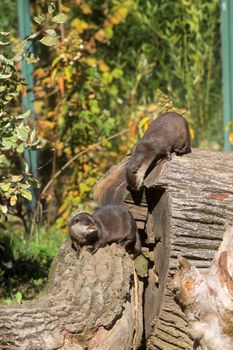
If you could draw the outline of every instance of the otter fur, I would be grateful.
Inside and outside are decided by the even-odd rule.
[[[133,251],[139,252],[141,249],[141,243],[135,220],[127,208],[123,205],[107,205],[100,208],[92,214],[84,212],[80,213],[75,212],[71,218],[69,233],[72,242],[72,246],[77,252],[79,256],[80,250],[83,246],[87,246],[87,250],[89,250],[93,255],[98,249],[114,242],[119,243],[125,247],[132,247]]]
[[[174,151],[178,155],[182,155],[191,152],[191,143],[188,123],[183,116],[175,112],[167,112],[162,114],[155,120],[151,123],[141,140],[138,141],[133,150],[126,167],[126,179],[130,188],[137,191],[142,187],[144,177],[149,169],[161,159],[166,158],[171,161],[171,155]]]

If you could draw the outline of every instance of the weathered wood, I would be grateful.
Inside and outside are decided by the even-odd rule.
[[[233,226],[228,228],[224,235],[222,244],[217,252],[209,270],[204,273],[200,271],[189,263],[185,258],[179,256],[180,269],[175,273],[174,284],[176,291],[176,295],[177,299],[182,305],[186,312],[186,316],[189,323],[189,332],[196,345],[196,349],[206,350],[214,350],[218,349],[233,350],[233,303],[232,299],[233,295]]]
[[[161,161],[146,178],[144,190],[137,192],[129,192],[125,178],[125,165],[128,159],[124,159],[119,165],[112,168],[95,187],[95,196],[100,205],[126,203],[135,217],[142,240],[143,249],[149,268],[147,277],[137,277],[133,262],[125,251],[121,247],[114,245],[100,249],[93,256],[84,250],[78,260],[68,241],[62,247],[53,263],[50,279],[48,295],[37,301],[20,305],[0,308],[0,349],[39,349],[100,350],[137,349],[143,340],[142,349],[178,350],[182,349],[189,350],[193,349],[193,342],[188,333],[186,316],[174,299],[173,286],[173,276],[178,265],[177,256],[181,254],[202,271],[206,271],[210,266],[214,253],[221,242],[225,223],[232,223],[233,215],[233,153],[225,153],[201,150],[194,150],[191,154],[181,157],[173,156],[172,161]],[[226,283],[231,284],[226,271],[223,278]],[[222,267],[227,266],[222,259]]]
[[[169,197],[169,211],[170,223],[167,232],[170,238],[170,248],[169,269],[163,299],[160,305],[159,317],[152,333],[148,341],[148,349],[192,349],[193,343],[190,339],[187,333],[187,326],[185,318],[178,306],[174,301],[174,297],[171,290],[173,283],[172,279],[174,271],[177,266],[177,255],[181,254],[194,263],[195,266],[205,270],[209,267],[214,255],[214,251],[218,248],[224,231],[224,224],[232,222],[233,216],[233,154],[201,150],[193,150],[192,154],[182,157],[173,157],[173,161],[164,163],[158,178],[154,180],[153,171],[148,177],[145,182],[145,186],[165,189]]]
[[[53,263],[50,277],[49,292],[47,296],[39,300],[21,305],[14,305],[0,308],[0,349],[25,349],[29,350],[36,349],[46,350],[57,349],[87,349],[94,350],[131,349],[133,343],[141,340],[142,327],[141,316],[142,318],[141,302],[133,286],[135,282],[133,263],[128,254],[121,247],[114,245],[101,249],[94,255],[84,251],[78,260],[75,252],[72,248],[69,239],[62,247]],[[137,280],[137,288],[142,289]],[[138,339],[135,339],[135,332]]]
[[[225,223],[232,223],[233,215],[233,153],[227,153],[194,149],[191,154],[180,157],[173,155],[172,162],[164,161],[157,165],[147,177],[144,182],[146,188],[145,192],[129,194],[124,178],[124,165],[127,160],[123,161],[120,166],[110,170],[107,176],[100,181],[95,191],[97,193],[98,186],[105,188],[105,195],[100,198],[99,203],[106,204],[117,198],[125,201],[130,207],[142,229],[146,227],[147,231],[147,236],[143,244],[154,250],[154,263],[149,272],[144,295],[144,325],[148,349],[162,349],[166,350],[193,349],[193,343],[187,332],[187,322],[184,314],[174,300],[174,295],[172,291],[174,271],[177,267],[177,255],[181,254],[190,260],[200,269],[205,270],[210,266],[214,253],[221,242]],[[142,216],[141,206],[145,207],[145,202],[148,209],[147,216],[145,209]],[[118,186],[113,187],[112,175]],[[157,279],[157,272],[159,277],[159,283],[156,283]]]

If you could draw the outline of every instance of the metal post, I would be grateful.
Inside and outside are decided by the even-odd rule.
[[[33,86],[33,79],[32,75],[33,69],[32,65],[27,63],[28,62],[22,61],[22,77],[25,81],[30,91],[22,96],[23,101],[23,108],[26,110],[30,109],[34,118],[35,116],[33,100],[34,102],[34,95],[32,90]],[[30,5],[29,0],[18,0],[18,16],[19,36],[21,40],[31,33],[30,24]],[[37,153],[36,151],[26,150],[24,154],[26,160],[30,168],[30,170],[34,177],[38,177],[38,168],[37,163],[38,165]],[[32,201],[30,203],[30,207],[33,212],[36,205],[36,196],[35,189],[31,188],[32,197]]]
[[[232,150],[232,146],[229,140],[229,134],[226,130],[226,128],[229,123],[233,118],[233,0],[221,0],[221,26],[222,48],[222,54],[223,76],[223,91],[224,125],[224,150],[228,151]]]

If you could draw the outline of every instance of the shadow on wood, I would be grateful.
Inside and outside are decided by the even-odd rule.
[[[96,186],[94,191],[96,200],[100,205],[125,203],[134,215],[143,242],[143,253],[148,261],[147,276],[137,278],[133,262],[121,247],[114,244],[101,249],[93,256],[84,250],[78,260],[69,240],[64,243],[52,265],[49,282],[48,294],[39,300],[21,305],[14,305],[0,308],[0,349],[37,349],[102,350],[137,349],[142,342],[141,349],[186,350],[193,349],[193,342],[188,333],[186,316],[174,299],[173,288],[173,276],[178,266],[177,255],[182,255],[201,271],[205,271],[210,267],[214,254],[221,242],[225,224],[233,222],[233,154],[200,150],[194,150],[191,154],[181,157],[173,156],[172,160],[160,162],[148,175],[144,183],[145,187],[143,191],[138,193],[129,193],[125,177],[126,158],[117,166],[112,167]]]

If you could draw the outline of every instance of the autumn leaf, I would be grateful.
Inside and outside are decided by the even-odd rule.
[[[233,132],[231,132],[229,136],[229,140],[232,145],[233,145]]]
[[[84,21],[77,18],[75,18],[71,23],[71,27],[75,29],[79,34],[83,33],[88,27],[88,23]]]

